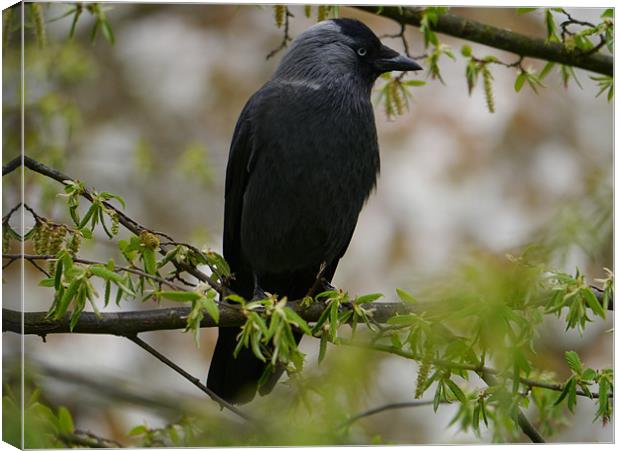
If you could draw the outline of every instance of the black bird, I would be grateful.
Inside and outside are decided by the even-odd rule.
[[[420,66],[413,60],[385,46],[366,25],[354,19],[334,19],[317,23],[295,39],[271,79],[249,99],[237,121],[230,150],[225,184],[224,255],[235,276],[229,289],[248,299],[262,295],[263,291],[293,300],[302,298],[314,284],[322,264],[325,287],[331,281],[339,261],[348,247],[362,207],[375,185],[380,163],[374,115],[370,98],[372,86],[380,74],[391,71],[421,70]],[[243,349],[235,359],[233,354],[240,328],[220,328],[206,386],[231,403],[244,403],[252,400],[258,387],[260,394],[270,393],[282,371],[275,372],[260,389],[256,384],[267,366],[248,349]]]

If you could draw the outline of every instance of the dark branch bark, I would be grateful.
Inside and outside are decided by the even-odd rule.
[[[188,306],[138,311],[101,313],[99,317],[93,312],[82,312],[72,333],[93,334],[105,334],[123,336],[129,336],[142,332],[162,330],[184,329],[187,324],[187,317],[191,310]],[[69,333],[70,315],[68,314],[59,320],[53,320],[46,318],[47,312],[25,312],[23,333],[27,335],[38,335],[43,336],[56,333]],[[217,325],[210,316],[205,315],[200,327],[239,327],[245,323],[246,318],[238,308],[221,304],[220,311],[220,320]],[[375,304],[374,320],[384,322],[390,317],[396,314],[416,311],[421,312],[422,308],[416,307],[409,307],[400,303],[379,303]],[[22,313],[14,310],[3,308],[2,330],[22,334],[21,325]],[[317,302],[308,307],[302,307],[291,302],[290,306],[307,321],[312,322],[317,320],[325,308],[325,304]]]
[[[577,67],[590,71],[611,76],[613,75],[613,57],[599,53],[589,54],[584,54],[576,50],[570,50],[562,44],[528,36],[468,19],[450,13],[440,14],[436,27],[432,27],[433,30],[451,36],[478,43],[526,57],[540,59]],[[391,19],[399,23],[419,27],[423,14],[423,8],[401,7],[356,6],[356,8]]]

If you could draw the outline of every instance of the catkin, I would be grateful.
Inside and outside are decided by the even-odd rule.
[[[492,86],[492,82],[493,78],[489,70],[485,64],[482,68],[483,84],[487,106],[490,113],[495,113],[495,107]]]
[[[3,22],[3,29],[2,33],[3,45],[3,50],[5,50],[8,46],[11,30],[11,20],[12,16],[13,8],[8,8],[2,12],[3,16],[2,20]]]
[[[62,244],[66,235],[67,231],[64,225],[54,225],[50,228],[50,232],[47,251],[51,255],[55,255],[61,250]]]
[[[160,244],[160,240],[154,234],[149,232],[143,229],[140,233],[140,239],[143,244],[147,247],[148,247],[152,249],[156,249],[158,248]]]
[[[276,24],[278,28],[281,28],[284,23],[286,11],[286,6],[282,5],[275,5],[273,6]]]
[[[81,235],[78,233],[74,233],[67,247],[67,250],[72,257],[75,257],[79,251],[81,244]]]
[[[110,215],[111,221],[111,231],[112,235],[117,235],[119,231],[119,217],[117,213],[113,211]]]
[[[45,255],[47,252],[50,235],[50,228],[46,221],[39,221],[35,226],[35,231],[33,237],[33,244],[34,250],[37,255]]]
[[[305,5],[304,8],[304,13],[306,17],[306,18],[310,18],[312,9],[311,5]]]
[[[329,7],[325,5],[319,5],[317,9],[317,22],[320,22],[326,19],[328,15],[329,9]]]
[[[425,386],[427,382],[431,366],[431,360],[433,349],[429,342],[427,341],[425,348],[424,354],[419,368],[416,383],[415,399],[420,399],[424,392]]]
[[[37,3],[30,3],[30,9],[32,16],[35,34],[39,48],[44,48],[46,44],[45,22],[42,8],[41,4]]]

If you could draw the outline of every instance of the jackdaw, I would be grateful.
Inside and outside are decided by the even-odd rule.
[[[374,115],[370,97],[372,86],[381,73],[422,69],[415,61],[385,46],[367,26],[357,20],[341,18],[320,22],[305,31],[294,40],[271,79],[249,99],[238,119],[231,144],[226,175],[223,253],[234,275],[229,289],[247,299],[263,296],[265,291],[292,300],[303,298],[315,283],[321,267],[324,287],[328,287],[339,261],[348,247],[362,207],[375,185],[380,163]],[[233,355],[240,328],[219,328],[219,334],[206,385],[224,399],[232,403],[245,403],[253,399],[257,390],[263,395],[271,391],[283,370],[274,370],[267,382],[258,387],[258,382],[267,366],[245,347],[235,359]]]

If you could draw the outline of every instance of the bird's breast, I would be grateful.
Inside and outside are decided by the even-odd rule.
[[[269,115],[268,128],[257,130],[258,141],[268,146],[255,149],[255,156],[244,198],[241,229],[242,247],[253,266],[268,272],[290,270],[331,260],[344,249],[356,224],[361,208],[374,186],[379,168],[379,157],[373,111],[370,104],[361,108],[357,105],[349,108],[342,102],[333,105],[297,103],[289,107],[287,116],[279,113],[285,109],[278,109],[276,114]]]

